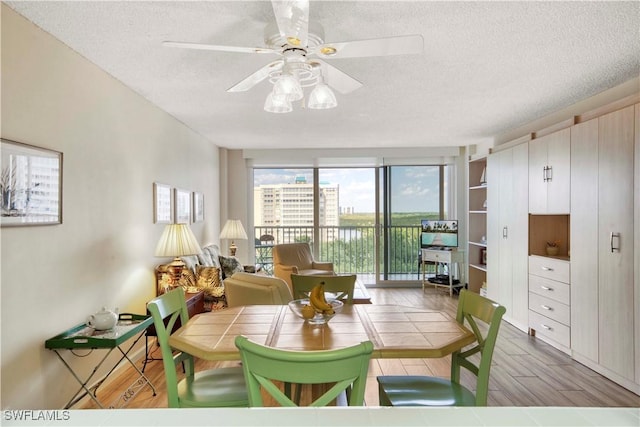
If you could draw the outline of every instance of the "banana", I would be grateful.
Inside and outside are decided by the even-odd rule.
[[[326,313],[333,313],[333,308],[326,300],[324,294],[324,282],[321,282],[320,284],[313,287],[310,293],[309,299],[311,305],[316,311]]]

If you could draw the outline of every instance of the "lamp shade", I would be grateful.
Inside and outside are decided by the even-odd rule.
[[[299,81],[293,75],[287,74],[283,74],[276,82],[274,85],[273,90],[274,95],[280,96],[284,96],[290,101],[296,101],[302,99],[304,95],[303,90]]]
[[[270,92],[267,97],[264,106],[264,110],[271,113],[287,113],[292,111],[293,109],[291,102],[287,98],[286,96],[280,95],[276,95],[272,92]]]
[[[311,109],[328,109],[333,108],[337,106],[337,101],[335,95],[331,89],[323,82],[319,82],[313,90],[310,95],[308,106]]]
[[[201,254],[201,250],[196,238],[188,225],[189,224],[167,224],[156,247],[155,256],[162,257],[162,256],[171,257],[176,257]]]
[[[229,219],[225,224],[221,232],[220,237],[222,239],[248,239],[247,235],[240,220],[235,220]]]

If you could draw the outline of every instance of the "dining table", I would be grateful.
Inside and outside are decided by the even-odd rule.
[[[235,347],[235,336],[243,335],[256,342],[273,348],[302,351],[329,350],[348,347],[369,339],[373,344],[372,358],[438,358],[446,356],[475,342],[475,335],[445,312],[408,306],[380,304],[347,304],[327,323],[319,325],[310,324],[294,314],[287,305],[255,305],[234,307],[199,314],[193,317],[184,325],[172,333],[169,339],[170,346],[199,358],[211,361],[225,361],[240,360],[239,350]]]

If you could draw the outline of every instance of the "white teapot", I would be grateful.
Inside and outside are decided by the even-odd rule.
[[[117,307],[114,311],[107,310],[106,307],[102,307],[101,311],[95,313],[87,317],[86,325],[97,330],[105,330],[112,329],[116,324],[118,320],[118,311]]]

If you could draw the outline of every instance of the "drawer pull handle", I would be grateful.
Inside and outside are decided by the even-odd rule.
[[[554,271],[554,269],[549,267],[541,267],[542,270],[547,271]]]
[[[541,305],[541,306],[544,310],[553,311],[553,308],[546,305]]]
[[[543,285],[540,286],[543,290],[548,291],[553,291],[553,288],[552,288],[545,286],[541,286]]]
[[[544,324],[541,324],[541,327],[547,330],[552,330],[552,328],[551,327]]]

